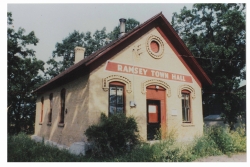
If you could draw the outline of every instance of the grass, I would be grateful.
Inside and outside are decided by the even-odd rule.
[[[220,127],[206,127],[204,131],[204,136],[197,138],[190,144],[185,145],[177,142],[171,136],[166,139],[159,142],[151,145],[147,143],[142,143],[138,145],[130,152],[116,155],[110,158],[99,158],[92,156],[91,152],[84,156],[78,156],[70,154],[67,150],[60,150],[52,146],[45,145],[42,143],[37,143],[31,140],[30,137],[23,133],[17,134],[19,135],[8,136],[8,162],[190,162],[202,157],[225,154],[230,155],[234,153],[241,152],[246,152],[246,136],[245,129],[241,128],[231,132],[230,133],[228,129],[224,129]]]

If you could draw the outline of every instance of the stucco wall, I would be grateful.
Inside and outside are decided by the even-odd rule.
[[[105,70],[106,66],[105,63],[95,69],[87,76],[78,78],[73,81],[58,87],[52,90],[45,92],[37,98],[35,130],[35,135],[42,136],[46,140],[50,140],[68,146],[75,142],[86,141],[86,136],[82,135],[88,126],[98,123],[102,111],[108,115],[108,105],[109,91],[103,85],[103,79],[111,77],[115,78],[118,76],[130,82],[126,86],[126,102],[125,107],[127,116],[134,116],[138,124],[141,137],[145,140],[147,139],[147,115],[145,85],[150,79],[155,82],[150,85],[161,84],[166,87],[166,130],[168,134],[172,133],[176,136],[178,140],[189,140],[198,135],[202,134],[203,130],[202,102],[201,97],[201,88],[187,69],[179,59],[173,50],[156,29],[152,30],[128,46],[110,59],[109,61],[132,65],[157,70],[191,76],[192,83],[176,81],[159,78],[154,78],[147,76],[141,76],[133,74],[127,74],[119,72],[113,72]],[[181,90],[180,88],[184,85],[192,89],[191,97],[191,111],[192,123],[182,123],[182,108],[181,99],[179,95]],[[156,59],[150,55],[146,48],[146,43],[151,34],[162,40],[164,50],[162,58]],[[64,121],[64,127],[58,127],[60,108],[60,92],[62,88],[66,88],[66,100],[65,107],[67,110]],[[50,103],[49,96],[53,92],[52,121],[51,127],[47,125],[48,119],[48,114],[50,107]],[[39,125],[41,112],[41,96],[44,96],[44,109],[42,125]],[[136,107],[130,107],[129,102],[136,101]]]
[[[62,85],[55,89],[50,90],[38,96],[36,106],[35,136],[36,135],[43,137],[46,140],[50,140],[58,143],[64,145],[68,146],[74,142],[86,141],[86,137],[84,136],[84,132],[88,126],[89,122],[88,103],[89,87],[88,80],[89,76],[84,76],[66,84]],[[59,120],[60,106],[60,93],[63,88],[67,89],[66,90],[65,101],[65,109],[67,109],[67,113],[64,113],[64,127],[58,127]],[[48,121],[48,114],[50,107],[50,101],[49,97],[50,93],[53,93],[52,119],[52,125],[47,125]],[[44,105],[43,118],[42,125],[39,124],[41,115],[41,99],[42,95],[44,98]]]
[[[106,71],[105,69],[106,63],[97,68],[90,75],[89,105],[90,117],[90,124],[97,122],[101,112],[108,114],[108,91],[103,90],[102,80],[112,75],[118,75],[126,78],[131,81],[132,91],[131,93],[126,92],[126,116],[132,115],[136,118],[142,138],[146,140],[146,94],[142,94],[142,83],[143,83],[151,79],[160,80],[166,83],[171,88],[171,95],[169,98],[166,94],[166,107],[167,133],[174,132],[178,139],[187,140],[191,139],[197,135],[202,134],[203,130],[202,102],[201,97],[201,88],[192,76],[192,83],[190,83],[161,79],[153,78],[145,76],[141,76],[116,72]],[[175,53],[156,29],[152,29],[152,30],[117,54],[110,59],[110,61],[154,69],[176,73],[191,76],[191,75],[187,69],[178,58]],[[182,124],[182,112],[181,99],[178,95],[180,90],[180,86],[184,85],[187,85],[192,87],[195,93],[195,98],[191,98],[192,114],[192,124]],[[156,59],[149,55],[146,49],[146,41],[150,35],[154,35],[158,37],[163,41],[164,49],[163,57],[159,59]],[[135,108],[131,108],[128,102],[132,100],[136,101],[137,106]],[[139,47],[141,54],[134,52],[134,50]]]

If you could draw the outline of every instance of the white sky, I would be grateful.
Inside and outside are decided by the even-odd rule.
[[[180,12],[180,9],[186,6],[191,9],[192,4],[171,4],[165,3],[163,4],[7,4],[7,11],[12,13],[12,17],[14,20],[13,25],[16,30],[20,27],[24,28],[27,33],[34,31],[37,38],[39,38],[39,43],[33,48],[36,52],[36,57],[46,62],[52,55],[52,51],[55,50],[55,44],[62,41],[62,40],[75,30],[82,32],[92,31],[92,35],[96,30],[100,30],[105,26],[107,30],[106,33],[112,31],[114,27],[118,25],[120,18],[133,18],[142,23],[158,13],[162,12],[169,22],[171,22],[172,12]]]

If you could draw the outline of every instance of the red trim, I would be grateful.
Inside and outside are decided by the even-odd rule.
[[[154,27],[160,26],[162,30],[167,31],[165,32],[173,43],[173,47],[180,51],[185,53],[187,55],[192,56],[191,52],[188,49],[162,13],[159,13],[151,18],[128,33],[116,40],[107,45],[76,64],[70,67],[66,70],[43,85],[41,86],[33,92],[41,93],[46,90],[53,88],[51,87],[56,87],[64,81],[69,81],[73,79],[81,73],[83,75],[84,72],[89,73],[87,66],[91,64],[95,65],[89,68],[93,69],[98,67],[96,64],[102,63],[99,58],[106,59],[105,61],[116,54],[117,54],[117,50],[121,50],[146,33]],[[183,59],[178,56],[185,66],[189,65],[194,72],[196,75],[195,79],[198,80],[197,77],[199,78],[200,82],[205,85],[211,85],[212,83],[209,78],[199,65],[197,61],[192,57],[188,59]],[[158,31],[166,38],[166,37],[159,27],[157,27]],[[179,55],[177,51],[175,55]],[[199,84],[201,87],[201,83]]]
[[[123,36],[119,38],[113,43],[108,47],[103,47],[105,48],[104,51],[102,47],[101,51],[102,49],[103,51],[97,54],[95,54],[96,56],[92,58],[92,59],[85,63],[86,65],[87,66],[94,62],[97,59],[109,51],[114,48],[121,43],[127,40],[132,36],[136,34],[141,31],[141,29],[145,27],[150,24],[155,20],[161,15],[162,15],[162,12],[158,14],[148,20],[142,24],[138,26],[129,33],[128,33]]]
[[[187,90],[185,90],[185,89],[180,92],[190,94],[191,92]]]
[[[185,61],[183,59],[175,48],[169,40],[158,26],[157,28],[156,28],[161,35],[163,37],[170,47],[174,52],[179,59],[187,69],[196,81],[201,88],[202,88],[202,85],[200,81],[189,67]]]
[[[194,66],[198,68],[199,72],[203,75],[200,77],[204,77],[204,78],[203,82],[205,83],[206,82],[210,85],[212,85],[212,82],[205,72],[193,56],[192,54],[183,41],[179,36],[171,25],[163,15],[162,14],[162,19],[163,19],[167,26],[178,41],[178,42],[186,52],[191,58],[192,59],[192,63],[194,63]]]
[[[109,83],[109,87],[112,86],[119,86],[123,87],[123,100],[124,114],[126,114],[126,90],[125,92],[126,88],[126,84],[122,83],[123,82],[114,81]],[[108,99],[108,103],[109,101],[108,106],[108,113],[109,115],[110,103],[110,96],[109,98],[110,94],[110,90],[109,88]]]
[[[146,92],[146,100],[160,100],[161,116],[161,125],[162,139],[165,139],[166,135],[167,124],[166,123],[167,118],[166,103],[167,103],[166,100],[166,91],[163,87],[159,86],[159,89],[155,89],[155,86],[153,85],[146,87],[147,91]]]
[[[111,61],[107,61],[105,70],[110,71],[121,73],[125,73],[130,74],[143,76],[148,77],[159,78],[163,79],[176,81],[180,82],[184,82],[193,83],[192,78],[191,76],[175,73],[170,72],[166,71],[162,71],[160,70],[143,67],[136,66],[127,64],[113,62]]]

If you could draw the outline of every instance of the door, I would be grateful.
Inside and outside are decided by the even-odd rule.
[[[160,139],[161,135],[159,129],[160,131],[161,123],[161,117],[160,104],[160,100],[147,100],[147,140],[149,140]]]

